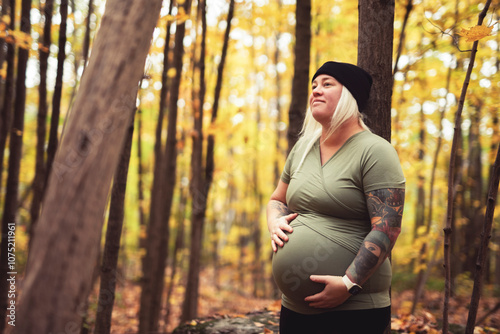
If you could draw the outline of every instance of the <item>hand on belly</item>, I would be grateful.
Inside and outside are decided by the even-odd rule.
[[[273,274],[276,282],[281,291],[289,298],[302,303],[306,297],[314,295],[323,291],[325,287],[325,282],[314,281],[310,279],[311,275],[343,276],[347,268],[352,261],[355,255],[351,252],[333,242],[307,227],[302,225],[294,228],[294,233],[289,235],[289,241],[273,255]]]

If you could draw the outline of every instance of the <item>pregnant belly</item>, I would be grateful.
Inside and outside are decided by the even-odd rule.
[[[309,279],[310,275],[328,275],[343,276],[347,268],[351,263],[355,256],[355,254],[318,233],[303,225],[295,226],[293,233],[289,234],[289,241],[273,255],[272,265],[274,278],[282,293],[291,300],[302,302],[305,297],[319,292],[323,290],[324,284],[313,282]]]

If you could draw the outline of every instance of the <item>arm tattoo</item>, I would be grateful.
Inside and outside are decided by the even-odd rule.
[[[292,213],[292,212],[288,207],[287,205],[280,201],[274,200],[273,199],[270,203],[271,208],[272,208],[278,211],[278,213],[277,217],[282,217]]]
[[[388,256],[395,243],[398,236],[401,230],[401,223],[403,211],[405,189],[382,189],[373,191],[366,194],[367,207],[371,221],[371,230],[364,240],[358,253],[353,262],[347,270],[347,273],[351,280],[360,284],[364,283]]]

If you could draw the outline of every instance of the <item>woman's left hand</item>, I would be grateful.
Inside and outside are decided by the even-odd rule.
[[[332,308],[340,305],[348,299],[351,295],[348,291],[346,286],[343,281],[341,276],[319,275],[311,275],[310,277],[311,281],[319,283],[325,284],[325,288],[320,292],[314,295],[309,296],[305,298],[305,301],[310,303],[309,306],[317,308]]]

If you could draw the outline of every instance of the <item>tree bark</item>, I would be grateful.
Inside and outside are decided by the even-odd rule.
[[[43,31],[42,46],[39,51],[40,53],[40,70],[39,97],[37,121],[37,133],[36,156],[35,176],[33,182],[33,196],[30,211],[31,218],[30,233],[30,241],[33,234],[33,230],[39,215],[46,178],[46,167],[45,150],[47,126],[46,127],[48,106],[47,99],[47,76],[48,60],[51,42],[51,29],[53,5],[53,0],[47,0],[43,9],[44,18],[45,18]]]
[[[204,81],[205,62],[204,58],[206,38],[206,3],[202,2],[202,19],[203,33],[201,46],[200,67],[200,82],[199,109],[194,118],[195,120],[193,142],[192,167],[191,191],[192,197],[191,241],[188,276],[182,312],[181,321],[185,321],[195,318],[197,314],[199,290],[199,276],[201,264],[200,261],[207,200],[213,177],[214,165],[214,145],[215,141],[212,134],[209,135],[208,140],[205,166],[203,169],[203,126],[202,122],[203,118],[203,108],[205,92]],[[215,122],[217,116],[218,104],[223,76],[223,71],[226,59],[232,18],[234,14],[234,0],[230,0],[226,28],[220,64],[219,62],[217,81],[215,91],[214,104],[212,112],[211,123]]]
[[[60,112],[62,93],[64,66],[64,62],[66,57],[65,48],[67,38],[66,35],[68,8],[68,0],[61,0],[60,7],[61,22],[60,26],[58,46],[59,48],[57,58],[58,62],[55,86],[52,102],[52,111],[49,138],[47,149],[47,161],[46,172],[47,178],[51,171],[59,140],[58,135]]]
[[[176,174],[177,146],[177,103],[181,81],[184,50],[183,42],[186,28],[184,22],[178,24],[176,28],[173,64],[175,71],[175,76],[172,81],[168,106],[168,116],[167,137],[164,155],[161,162],[160,170],[163,175],[158,182],[163,191],[163,195],[159,197],[159,204],[151,203],[151,215],[155,214],[155,218],[151,216],[148,228],[148,240],[144,262],[144,272],[141,296],[141,303],[139,319],[139,333],[146,333],[158,330],[158,324],[161,308],[161,303],[164,284],[164,276],[167,256],[169,236],[169,220],[175,184]],[[183,6],[185,13],[189,13],[191,6],[191,0],[186,0]]]
[[[415,209],[415,219],[413,235],[413,240],[417,239],[419,235],[418,229],[424,226],[425,222],[425,187],[424,189],[425,177],[423,171],[426,168],[423,168],[425,163],[424,159],[425,157],[425,117],[424,112],[421,106],[420,115],[420,126],[419,137],[418,158],[417,163],[422,167],[418,169],[417,180],[417,201]]]
[[[205,64],[206,42],[206,1],[200,2],[202,27],[201,47],[198,65],[199,69],[199,92],[196,103],[193,104],[199,107],[194,110],[194,123],[192,139],[191,172],[190,192],[192,197],[191,218],[191,239],[189,265],[187,281],[182,312],[181,321],[189,320],[197,317],[197,311],[199,291],[200,259],[203,240],[203,236],[208,193],[205,192],[206,181],[203,172],[203,107],[205,96]]]
[[[7,71],[5,81],[2,108],[0,116],[0,194],[2,194],[2,179],[6,144],[12,121],[13,113],[12,107],[14,98],[14,70],[15,48],[13,44],[7,42],[7,55],[6,53]],[[10,10],[10,22],[9,29],[14,31],[15,25],[15,10]],[[2,10],[8,11],[8,8],[15,8],[15,0],[9,0],[4,2],[4,6]]]
[[[139,218],[139,222],[141,230],[146,227],[146,216],[144,208],[144,195],[143,174],[144,176],[142,157],[143,156],[142,151],[142,110],[138,108],[137,115],[137,175],[138,181],[137,186],[138,200]],[[139,244],[141,247],[141,243],[139,239]]]
[[[177,229],[173,251],[171,258],[172,258],[171,273],[169,283],[167,289],[165,305],[166,312],[165,313],[165,331],[170,321],[171,309],[171,299],[173,292],[175,284],[176,276],[178,267],[182,267],[182,261],[178,261],[179,253],[184,247],[185,241],[185,226],[184,222],[186,218],[187,204],[188,196],[188,192],[187,187],[181,187],[180,192],[180,196],[179,205],[177,208],[177,219],[178,224]]]
[[[90,35],[91,31],[90,26],[90,19],[93,12],[93,1],[95,0],[89,0],[87,18],[85,27],[85,34],[83,44],[83,51],[82,49],[83,57],[83,67],[85,71],[85,69],[87,65],[90,47]]]
[[[391,116],[392,82],[393,78],[392,71],[392,60],[394,27],[393,29],[395,5],[394,0],[359,0],[358,5],[358,48],[357,65],[364,69],[371,74],[373,81],[367,108],[363,112],[368,115],[366,122],[373,132],[390,142],[391,140]],[[391,333],[390,323],[384,333]]]
[[[308,101],[308,95],[310,84],[309,72],[310,62],[311,28],[311,0],[304,0],[302,1],[297,1],[295,13],[296,15],[295,41],[294,56],[295,54],[294,65],[294,74],[292,84],[291,101],[288,114],[289,124],[287,135],[288,146],[287,155],[298,140],[300,132],[302,128]]]
[[[405,38],[406,34],[405,33],[409,17],[411,12],[413,8],[413,0],[408,0],[406,7],[406,10],[403,22],[399,40],[398,46],[394,63],[393,78],[394,80],[394,76],[400,68],[398,68],[399,64],[399,60],[404,46]]]
[[[101,279],[100,284],[98,304],[96,317],[95,334],[106,334],[110,333],[111,327],[111,318],[114,304],[117,279],[118,273],[117,269],[124,216],[125,196],[133,136],[134,128],[133,119],[127,133],[113,184],[110,203],[108,224],[106,232],[106,238],[100,275]]]
[[[150,39],[161,9],[161,1],[121,0],[109,0],[85,75],[82,80],[73,109],[65,129],[65,133],[55,158],[44,200],[44,206],[36,229],[17,316],[21,320],[14,329],[15,333],[28,334],[71,331],[80,328],[81,319],[80,308],[84,304],[90,289],[92,271],[98,250],[96,246],[100,239],[103,217],[112,176],[116,169],[123,144],[135,104],[138,83],[143,73],[144,63],[150,44]]]
[[[457,155],[458,135],[459,135],[458,130],[461,125],[461,116],[469,83],[475,60],[478,45],[478,41],[475,41],[471,50],[469,63],[458,104],[457,111],[455,117],[454,133],[449,164],[448,187],[448,200],[446,224],[444,228],[444,257],[445,279],[445,293],[443,311],[443,334],[447,334],[449,329],[449,301],[451,293],[451,254],[450,243],[452,231],[452,221],[454,208],[455,190],[455,159]],[[492,0],[487,0],[485,5],[479,16],[477,25],[481,25],[488,10]]]
[[[393,42],[394,28],[393,30],[394,14],[394,0],[360,0],[358,7],[359,12],[358,29],[358,52],[357,65],[364,69],[372,75],[373,79],[373,83],[367,108],[366,109],[367,118],[366,122],[372,131],[390,142],[391,140],[391,107],[392,85],[387,83],[392,83],[392,62]]]
[[[15,91],[14,112],[10,134],[9,147],[9,153],[8,176],[6,183],[6,188],[2,221],[2,231],[0,255],[0,319],[5,320],[7,312],[7,306],[12,306],[9,302],[8,293],[11,284],[6,280],[14,277],[14,285],[17,271],[15,260],[15,254],[11,251],[9,246],[13,239],[15,244],[15,238],[9,238],[9,232],[15,231],[17,223],[16,215],[18,206],[19,188],[19,176],[22,156],[24,123],[26,99],[26,87],[25,83],[27,66],[29,55],[29,49],[18,47],[17,76],[15,86]],[[30,34],[31,30],[30,12],[31,8],[31,0],[23,0],[21,3],[21,24],[20,28],[23,33]],[[5,321],[0,321],[0,334],[5,330]],[[10,299],[12,303],[15,299]]]

